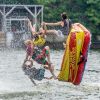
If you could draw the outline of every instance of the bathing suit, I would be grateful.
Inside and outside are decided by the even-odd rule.
[[[33,43],[37,46],[43,46],[44,45],[46,41],[45,37],[44,37],[40,35],[36,34],[34,37]]]
[[[49,52],[47,52],[49,51],[44,48],[42,51],[37,48],[35,48],[33,53],[32,58],[33,60],[40,64],[47,65],[48,65],[48,61],[46,60],[46,56],[47,57]]]
[[[61,31],[63,35],[68,35],[68,34],[70,30],[71,20],[69,19],[65,19],[67,20],[63,20],[64,24],[63,28],[62,26],[60,30]]]

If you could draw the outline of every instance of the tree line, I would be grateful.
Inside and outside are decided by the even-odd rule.
[[[62,19],[60,19],[60,15],[62,12],[66,12],[68,16],[72,21],[73,23],[78,22],[82,23],[85,26],[91,31],[92,35],[92,41],[96,41],[96,36],[99,35],[100,35],[100,30],[99,32],[100,26],[100,0],[0,0],[0,4],[28,4],[33,5],[31,4],[36,5],[34,4],[44,5],[44,21],[53,22],[55,22]]]

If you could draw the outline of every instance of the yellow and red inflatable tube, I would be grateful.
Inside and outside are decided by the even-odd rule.
[[[87,59],[87,55],[88,49],[90,42],[90,35],[89,31],[84,31],[79,27],[77,25],[77,30],[73,28],[72,29],[67,39],[66,44],[66,48],[64,53],[63,60],[61,66],[61,70],[58,76],[58,80],[63,81],[71,82],[72,83],[76,85],[80,84],[80,82],[81,82],[84,70],[86,61]],[[79,63],[81,59],[80,56],[81,58],[81,53],[84,58],[84,60],[80,63]]]

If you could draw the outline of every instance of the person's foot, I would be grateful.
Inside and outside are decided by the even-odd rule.
[[[52,77],[56,80],[58,78],[55,76]]]
[[[57,77],[56,76],[53,76],[49,77],[44,77],[44,78],[49,80],[54,78],[56,81]]]
[[[44,78],[49,80],[53,78],[53,76],[49,77],[44,77]]]

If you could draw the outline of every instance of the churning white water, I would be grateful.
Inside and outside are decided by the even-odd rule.
[[[14,50],[1,50],[0,53],[0,100],[100,100],[100,51],[89,51],[88,59],[82,81],[80,85],[76,86],[72,84],[67,82],[63,82],[56,80],[48,80],[36,81],[37,85],[38,86],[34,86],[32,83],[24,73],[21,68],[21,66],[25,57],[25,51],[21,49],[21,50],[16,49],[18,50],[12,49]],[[61,63],[62,62],[63,50],[58,51],[52,50],[51,51],[51,59],[53,63],[55,66],[55,73],[57,74],[59,73],[58,69],[59,71]],[[49,71],[48,70],[45,74],[48,76],[50,75]],[[33,64],[36,66],[40,66],[41,65]]]

